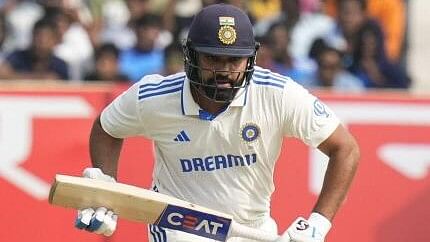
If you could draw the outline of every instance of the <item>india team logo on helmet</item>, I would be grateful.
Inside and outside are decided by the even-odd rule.
[[[261,133],[260,129],[256,124],[250,123],[246,123],[246,124],[242,126],[240,133],[241,134],[241,138],[247,143],[251,143],[257,140]]]
[[[233,17],[225,17],[221,16],[223,17],[219,17],[219,20],[220,28],[218,32],[218,38],[223,44],[228,45],[234,44],[235,41],[237,36],[236,31],[233,26],[235,26],[235,22]]]

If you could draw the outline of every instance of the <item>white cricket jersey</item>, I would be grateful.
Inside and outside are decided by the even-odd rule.
[[[243,223],[250,223],[268,217],[270,213],[270,198],[274,189],[273,176],[275,163],[280,153],[284,136],[295,137],[315,148],[330,135],[340,123],[331,110],[301,86],[288,78],[261,68],[256,68],[249,86],[237,94],[236,98],[226,110],[214,117],[203,111],[193,99],[190,90],[190,83],[183,72],[165,77],[158,75],[148,75],[114,100],[101,114],[101,124],[104,130],[113,137],[122,138],[133,136],[143,136],[154,141],[155,147],[155,165],[153,173],[153,181],[159,192],[170,195],[233,215],[236,221]]]

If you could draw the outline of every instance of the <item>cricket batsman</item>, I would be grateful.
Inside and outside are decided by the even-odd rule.
[[[90,151],[93,168],[86,168],[83,176],[115,182],[120,152],[125,137],[140,136],[153,140],[155,147],[155,166],[153,172],[153,190],[233,215],[234,219],[241,224],[273,233],[278,233],[276,224],[270,215],[270,199],[274,189],[273,177],[275,165],[280,153],[284,137],[295,137],[312,147],[317,148],[330,158],[321,193],[307,216],[299,216],[279,238],[278,242],[323,242],[331,227],[331,222],[343,201],[355,174],[359,158],[359,149],[354,138],[344,127],[330,108],[289,77],[255,66],[259,44],[255,41],[251,23],[247,15],[240,9],[228,4],[215,4],[202,9],[194,18],[187,38],[183,45],[185,71],[170,76],[152,75],[145,76],[106,107],[94,122],[90,137]],[[116,227],[117,216],[105,208],[80,210],[76,222],[76,227],[100,234],[111,235]],[[194,235],[150,225],[148,234],[150,242],[171,242],[212,241]],[[251,242],[242,238],[232,238],[228,242]]]

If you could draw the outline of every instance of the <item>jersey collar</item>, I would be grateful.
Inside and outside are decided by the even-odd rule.
[[[181,106],[183,115],[192,116],[199,116],[201,110],[199,106],[194,100],[191,93],[190,81],[189,81],[187,77],[184,81],[183,87],[181,93]],[[242,107],[246,105],[247,95],[248,90],[249,86],[247,88],[243,89],[242,89],[236,94],[237,96],[232,102],[229,106],[230,107]]]

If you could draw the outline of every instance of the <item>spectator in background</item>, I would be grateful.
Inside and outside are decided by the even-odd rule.
[[[299,20],[301,15],[306,12],[312,12],[316,9],[320,9],[316,7],[320,0],[259,0],[251,0],[247,2],[248,8],[250,12],[255,18],[258,23],[257,24],[267,21],[273,23],[273,22],[282,21],[286,22],[288,29],[292,29]]]
[[[6,22],[9,29],[9,33],[5,41],[4,46],[6,50],[11,51],[20,50],[28,48],[31,44],[32,36],[32,28],[36,21],[43,17],[44,12],[43,8],[38,4],[33,1],[21,0],[5,0],[1,10],[4,14],[6,18]]]
[[[361,79],[365,86],[371,88],[407,88],[410,84],[410,79],[400,66],[390,61],[385,52],[384,37],[381,29],[376,22],[367,22],[358,33],[356,45],[354,48],[353,64],[350,68],[351,72]]]
[[[8,34],[8,30],[6,22],[6,18],[5,18],[4,14],[0,13],[0,65],[5,58],[7,54],[7,51],[4,46],[5,40]]]
[[[113,43],[118,47],[129,47],[134,44],[135,38],[133,31],[128,26],[130,14],[126,4],[124,0],[92,0],[87,2],[90,12],[91,10],[92,22],[86,27],[92,43],[95,48],[104,43]]]
[[[135,29],[137,22],[143,16],[149,14],[154,14],[150,0],[105,0],[101,2],[93,0],[90,4],[95,15],[95,20],[89,30],[94,47],[104,43],[114,43],[119,49],[123,50],[131,48],[135,46],[137,41],[137,37],[135,33]],[[161,17],[159,25],[163,27],[158,35],[159,36],[156,42],[156,48],[164,48],[172,42],[173,36],[169,31],[165,31]],[[159,7],[162,8],[163,4],[158,3]],[[168,14],[166,9],[163,14],[164,15]],[[164,4],[166,7],[168,4]]]
[[[95,70],[84,78],[87,81],[101,81],[122,82],[124,83],[129,81],[129,79],[126,75],[122,74],[119,70],[118,60],[119,56],[119,51],[117,47],[113,44],[109,43],[105,43],[96,49],[94,57],[95,57]]]
[[[295,58],[291,56],[288,49],[290,37],[285,22],[279,22],[272,25],[269,30],[267,36],[269,40],[268,45],[271,50],[273,62],[272,70],[282,75],[290,77],[297,82],[304,85],[310,81],[312,74],[315,69],[314,64],[308,59],[303,59]]]
[[[391,61],[398,62],[402,51],[403,42],[405,37],[406,21],[406,8],[404,0],[363,0],[367,3],[366,13],[371,17],[377,20],[381,24],[386,41],[385,47],[386,45],[387,55]],[[325,9],[328,14],[335,17],[339,14],[339,4],[345,0],[325,0]]]
[[[46,19],[41,19],[34,24],[33,31],[32,46],[24,50],[19,50],[12,52],[0,66],[0,79],[61,79],[65,80],[68,79],[68,68],[66,63],[61,59],[54,55],[54,48],[58,41],[59,35],[56,26],[50,21]]]
[[[333,47],[327,45],[322,39],[318,39],[313,45],[311,53],[311,56],[316,59],[318,67],[317,71],[315,73],[314,78],[309,85],[310,87],[314,86],[325,87],[335,91],[361,91],[366,90],[361,80],[356,77],[343,68],[342,61],[342,57],[343,53],[339,50]]]
[[[366,0],[339,0],[338,5],[339,11],[338,22],[341,32],[346,41],[346,52],[351,54],[355,51],[353,49],[355,45],[354,41],[357,39],[357,35],[360,29],[364,26],[366,22],[370,21],[370,20],[366,12]]]
[[[330,17],[322,13],[320,7],[319,0],[290,0],[286,1],[280,1],[281,11],[276,15],[267,15],[270,16],[256,23],[254,28],[257,36],[261,36],[266,35],[269,28],[274,23],[282,21],[286,23],[287,30],[289,31],[290,39],[288,48],[291,56],[297,59],[307,59],[312,44],[315,39],[327,36],[335,29],[336,25],[335,21]],[[249,5],[252,6],[259,6],[261,12],[267,11],[264,7],[266,1],[259,0],[257,5]],[[250,0],[249,4],[253,4]]]
[[[281,11],[274,15],[271,14],[266,16],[264,19],[261,19],[254,24],[254,31],[256,36],[262,36],[266,35],[270,27],[274,24],[280,22],[284,22],[288,30],[291,30],[296,24],[299,19],[300,15],[299,6],[299,0],[290,0],[286,1],[281,1]],[[249,1],[249,5],[251,12],[249,13],[254,14],[253,11],[267,11],[264,7],[264,3],[256,5],[250,5],[253,3]],[[263,1],[256,1],[259,2],[265,2]]]
[[[166,8],[163,14],[163,19],[164,27],[173,34],[174,41],[179,42],[183,39],[185,39],[188,32],[188,29],[192,21],[194,15],[201,9],[203,5],[207,1],[197,0],[169,0],[166,6]]]
[[[134,23],[135,25],[137,20],[138,21],[140,17],[146,14],[150,13],[150,1],[148,0],[125,0],[126,3],[130,14],[129,25],[130,23],[133,28]]]
[[[323,0],[299,0],[300,2],[300,11],[302,14],[308,12],[313,12],[318,11],[321,9],[322,1],[325,1]]]
[[[53,7],[46,6],[44,15],[56,24],[60,37],[60,42],[55,48],[55,54],[66,62],[69,67],[69,75],[71,80],[82,80],[86,71],[87,71],[93,55],[93,47],[89,35],[77,17],[77,9],[66,7],[63,5]]]
[[[110,21],[109,19],[105,19],[105,23],[111,23],[101,30],[101,37],[100,41],[114,43],[118,48],[122,49],[126,49],[131,48],[136,45],[137,37],[135,34],[136,25],[140,18],[145,15],[150,13],[150,7],[149,0],[125,0],[126,6],[127,6],[125,14],[127,14],[128,19],[126,22],[120,21],[116,23],[112,23]],[[117,4],[115,9],[111,9],[111,16],[115,12],[119,10],[123,11],[122,7]]]
[[[164,73],[166,76],[169,75],[184,71],[183,58],[183,54],[182,47],[178,44],[170,44],[165,50],[165,62]]]
[[[90,10],[89,11],[87,0],[31,0],[29,1],[34,1],[40,4],[43,8],[47,9],[48,8],[60,8],[67,12],[70,15],[77,21],[81,23],[81,24],[85,26],[91,22],[92,20],[92,16]]]
[[[355,42],[359,31],[367,22],[372,21],[366,14],[366,0],[339,0],[338,5],[339,13],[337,18],[337,22],[329,32],[323,36],[323,40],[331,46],[333,46],[340,50],[344,53],[343,58],[343,64],[345,68],[349,68],[352,65],[354,48],[356,46]]]
[[[290,43],[289,50],[292,56],[296,58],[306,58],[311,48],[312,44],[316,39],[321,38],[330,34],[336,28],[336,24],[335,20],[323,13],[321,11],[320,5],[315,2],[317,0],[289,0],[289,2],[296,2],[296,4],[289,4],[296,9],[291,9],[290,12],[299,12],[301,8],[303,10],[297,20],[291,29],[291,39]]]
[[[161,30],[161,19],[159,16],[151,14],[146,14],[136,21],[135,28],[135,32],[137,39],[136,45],[132,48],[122,51],[120,55],[120,70],[125,74],[130,77],[133,82],[137,82],[145,75],[157,73],[161,72],[164,67],[164,50],[156,47],[156,42]]]
[[[276,17],[280,14],[281,10],[282,4],[280,0],[249,0],[248,2],[247,0],[248,9],[250,13],[255,19],[257,21],[263,21],[268,19],[272,19]]]
[[[269,41],[267,36],[261,36],[256,38],[256,41],[260,43],[260,46],[258,50],[258,58],[256,58],[256,65],[266,69],[272,69],[274,63],[272,50],[269,45],[270,45],[270,41]]]

